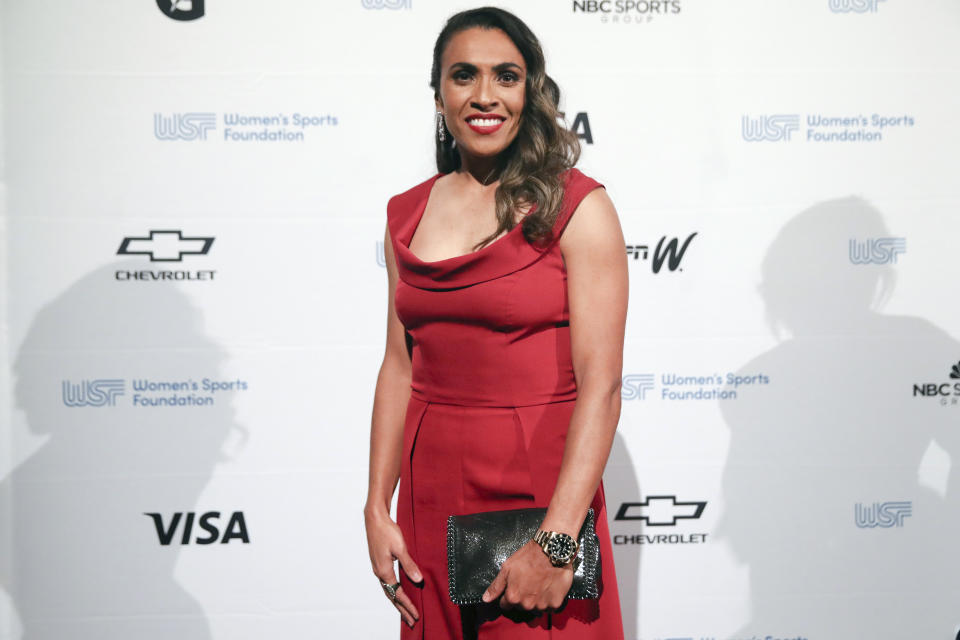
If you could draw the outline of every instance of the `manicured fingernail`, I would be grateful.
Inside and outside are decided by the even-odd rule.
[[[418,582],[422,581],[422,577],[421,575],[417,573],[412,576],[412,578],[414,582]]]
[[[489,593],[485,592],[484,593],[482,596],[482,601],[484,602],[488,602],[489,598],[488,594]]]

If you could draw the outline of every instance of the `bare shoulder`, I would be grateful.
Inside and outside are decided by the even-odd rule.
[[[599,187],[593,189],[585,195],[572,214],[558,241],[558,244],[565,259],[575,254],[614,251],[625,253],[625,244],[618,213],[605,188]]]

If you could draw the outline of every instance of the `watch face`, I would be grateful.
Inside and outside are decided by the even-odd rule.
[[[565,562],[572,558],[575,547],[575,540],[570,536],[566,534],[559,534],[552,537],[547,546],[547,553],[554,559],[561,562]]]

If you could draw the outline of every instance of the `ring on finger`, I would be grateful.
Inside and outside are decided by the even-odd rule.
[[[382,580],[379,580],[383,588],[391,598],[392,600],[396,601],[397,597],[396,589],[400,587],[400,582],[393,584],[389,584]]]

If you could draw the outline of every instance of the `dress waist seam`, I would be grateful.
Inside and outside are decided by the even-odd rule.
[[[511,408],[539,406],[575,401],[577,397],[576,393],[571,397],[560,397],[542,402],[499,404],[495,404],[458,402],[452,402],[448,400],[444,400],[434,399],[411,388],[411,397],[421,401],[433,404],[439,404],[453,406],[484,408]]]

